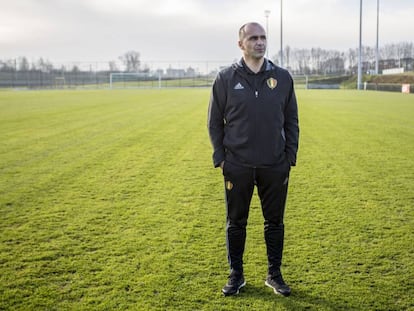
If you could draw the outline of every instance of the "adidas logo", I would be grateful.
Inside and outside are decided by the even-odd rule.
[[[238,83],[234,86],[235,91],[236,90],[240,90],[245,88],[244,87],[240,82]]]

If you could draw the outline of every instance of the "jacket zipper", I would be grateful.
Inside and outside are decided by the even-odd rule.
[[[254,131],[253,142],[254,148],[256,151],[258,147],[257,146],[258,141],[257,136],[257,126],[258,122],[259,122],[257,113],[257,109],[255,109],[255,114],[254,119],[255,117],[254,124]],[[255,81],[254,82],[255,86],[255,90],[254,94],[255,94],[256,101],[255,105],[258,105],[259,103],[258,98],[259,94],[257,82],[257,77],[255,77]],[[260,162],[259,161],[259,159],[257,153],[256,153],[252,155],[252,159],[254,159],[254,163]]]

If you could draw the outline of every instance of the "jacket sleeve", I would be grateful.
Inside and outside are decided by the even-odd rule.
[[[214,167],[218,167],[221,162],[225,160],[225,149],[223,144],[224,132],[224,127],[225,123],[224,118],[224,109],[226,101],[226,93],[225,88],[222,77],[219,73],[214,82],[211,93],[208,111],[208,128],[210,140],[213,148],[213,161]]]
[[[284,127],[286,140],[285,151],[288,159],[291,166],[296,166],[296,160],[298,148],[299,140],[298,110],[296,98],[294,88],[294,84],[292,79],[290,77],[291,81],[291,86],[287,104],[285,110],[285,123]]]

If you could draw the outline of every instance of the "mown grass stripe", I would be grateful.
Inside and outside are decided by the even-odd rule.
[[[247,286],[237,299],[226,299],[219,293],[227,277],[224,231],[225,223],[224,193],[220,171],[212,168],[211,148],[205,126],[209,89],[171,89],[167,90],[111,90],[0,92],[0,276],[0,309],[132,309],[165,310],[345,310],[387,310],[413,308],[412,260],[413,248],[413,206],[414,102],[412,95],[371,92],[298,90],[300,110],[301,138],[297,167],[293,168],[286,217],[286,243],[284,274],[293,289],[293,296],[286,300],[276,296],[264,286],[266,259],[263,237],[263,221],[257,196],[252,200],[245,257]]]

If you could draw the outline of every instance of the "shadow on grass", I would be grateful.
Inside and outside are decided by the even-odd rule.
[[[308,291],[292,288],[292,293],[289,297],[285,297],[275,294],[272,289],[264,285],[262,287],[255,284],[247,284],[245,288],[242,289],[238,297],[242,299],[256,300],[257,302],[266,303],[273,300],[275,304],[283,306],[287,310],[347,310],[350,306],[340,302],[327,300],[326,298],[314,296]]]

